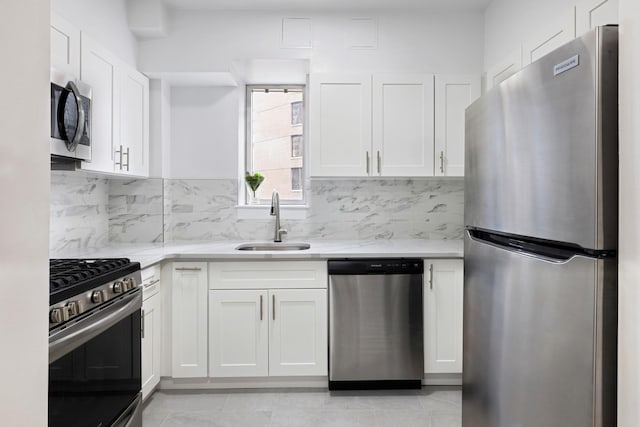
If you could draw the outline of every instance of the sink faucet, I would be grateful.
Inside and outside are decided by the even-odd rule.
[[[276,217],[275,223],[275,227],[274,242],[282,242],[282,235],[287,234],[288,230],[281,228],[280,219],[280,206],[279,193],[275,189],[272,194],[272,199],[271,206],[270,215]]]

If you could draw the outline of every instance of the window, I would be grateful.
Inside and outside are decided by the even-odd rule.
[[[302,143],[303,145],[302,135],[292,135],[291,138],[291,157],[301,157],[302,155]]]
[[[274,189],[279,192],[281,204],[304,204],[304,172],[303,168],[304,138],[304,86],[250,85],[247,89],[246,120],[247,124],[246,145],[246,171],[253,173],[258,172],[264,176],[264,180],[256,192],[257,203],[267,205],[271,203],[271,194]]]
[[[301,125],[303,122],[303,109],[302,102],[300,101],[296,101],[291,103],[291,125]]]
[[[294,191],[301,191],[302,189],[302,168],[292,168],[291,171],[291,190]]]

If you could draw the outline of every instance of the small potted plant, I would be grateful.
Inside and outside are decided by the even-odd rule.
[[[256,191],[264,180],[264,176],[258,172],[251,174],[247,171],[245,174],[245,181],[251,190],[252,192],[252,197],[250,197],[250,204],[256,203]]]

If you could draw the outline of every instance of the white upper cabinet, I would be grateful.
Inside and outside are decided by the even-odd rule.
[[[569,11],[565,12],[561,19],[557,24],[545,27],[529,40],[523,44],[523,65],[527,65],[537,60],[543,56],[575,38],[576,31],[575,22],[575,8],[571,7]]]
[[[50,37],[51,49],[51,66],[58,71],[63,72],[75,77],[80,77],[80,29],[61,17],[52,13],[51,16]]]
[[[486,89],[488,90],[499,84],[506,79],[519,71],[522,67],[522,47],[516,49],[509,55],[501,61],[488,69],[486,75]]]
[[[99,172],[114,173],[113,147],[114,141],[114,125],[117,121],[119,111],[115,106],[118,92],[117,81],[117,72],[118,62],[117,58],[86,34],[82,34],[81,59],[82,57],[80,78],[92,88],[91,114],[91,130],[92,162],[82,162],[82,169]]]
[[[310,172],[312,176],[367,176],[371,170],[371,76],[358,74],[318,74],[310,76]]]
[[[119,87],[120,91],[119,122],[119,143],[116,148],[116,171],[137,176],[149,176],[149,79],[129,65],[122,64],[120,70]]]
[[[435,80],[435,176],[464,176],[465,134],[465,109],[476,99],[480,96],[480,75],[436,75]]]
[[[434,176],[434,150],[433,146],[434,132],[434,76],[430,74],[377,74],[372,76],[368,74],[311,74],[310,111],[310,163],[312,176]]]
[[[149,83],[148,78],[104,48],[92,38],[82,33],[81,44],[80,78],[92,88],[92,114],[91,118],[92,162],[82,162],[82,169],[105,173],[132,175],[146,177],[149,173]]]
[[[600,25],[617,24],[619,19],[618,16],[619,9],[618,0],[583,0],[576,5],[576,35],[579,36],[593,28]]]
[[[381,74],[373,76],[373,165],[370,175],[391,176],[433,176],[434,162],[433,140],[434,136],[434,76],[430,74]]]

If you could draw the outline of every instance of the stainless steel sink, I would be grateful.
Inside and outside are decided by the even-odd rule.
[[[245,251],[289,251],[306,250],[310,248],[310,243],[292,243],[258,242],[253,243],[247,243],[239,245],[234,249]]]

